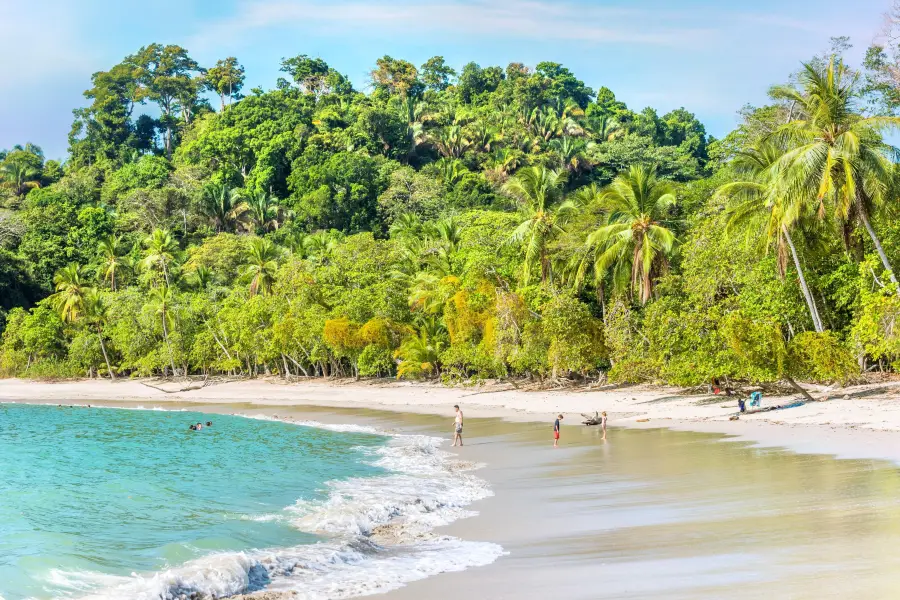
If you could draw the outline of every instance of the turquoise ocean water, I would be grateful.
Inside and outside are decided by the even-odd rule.
[[[4,600],[63,598],[96,598],[173,599],[199,596],[216,598],[259,589],[290,589],[302,591],[302,598],[351,597],[375,589],[388,589],[433,573],[491,562],[502,552],[497,546],[446,538],[394,548],[372,542],[371,531],[399,520],[425,530],[466,515],[465,505],[490,493],[481,481],[447,467],[447,455],[436,448],[440,442],[425,436],[391,437],[352,427],[334,430],[232,416],[177,411],[139,410],[0,404],[0,597]],[[190,423],[213,421],[201,431],[190,431]]]

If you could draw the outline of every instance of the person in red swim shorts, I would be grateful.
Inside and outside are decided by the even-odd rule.
[[[559,414],[556,419],[554,423],[554,447],[558,447],[558,443],[560,435],[560,421],[564,418],[562,414]]]

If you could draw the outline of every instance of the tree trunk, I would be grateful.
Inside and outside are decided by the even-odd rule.
[[[785,380],[796,390],[805,397],[806,400],[811,402],[815,400],[809,393],[796,382],[792,377],[784,376]]]
[[[882,263],[887,272],[892,283],[895,284],[895,293],[900,294],[900,286],[886,254],[876,233],[870,222],[868,212],[861,197],[862,192],[858,190],[856,197],[856,203],[859,216],[865,227],[878,253]]]
[[[802,291],[810,312],[816,332],[820,333],[824,331],[820,317],[813,297],[810,291],[803,272],[796,249],[786,225],[782,224],[782,232],[790,248],[794,264],[798,274]]]
[[[176,369],[174,361],[174,355],[172,351],[168,336],[167,326],[166,321],[166,314],[164,310],[162,317],[162,325],[164,337],[165,342],[169,353],[173,376],[174,377],[176,373]]]
[[[111,366],[105,346],[105,345],[101,331],[98,329],[97,333],[98,337],[100,343],[103,356],[106,363],[111,380],[115,382],[115,375]]]

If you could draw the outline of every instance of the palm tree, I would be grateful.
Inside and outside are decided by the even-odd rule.
[[[529,285],[531,273],[535,264],[540,264],[542,284],[550,277],[550,262],[547,255],[547,247],[551,237],[562,230],[561,225],[577,212],[578,207],[574,200],[563,201],[566,173],[554,171],[543,167],[529,167],[521,170],[503,186],[503,190],[514,197],[518,202],[523,219],[510,238],[510,242],[524,244],[525,249],[524,272],[524,284]]]
[[[783,149],[771,141],[765,141],[737,154],[733,164],[738,172],[747,176],[747,180],[728,183],[720,187],[714,196],[730,200],[727,209],[729,217],[725,232],[727,236],[735,226],[742,226],[748,235],[761,234],[767,249],[773,244],[777,246],[779,275],[783,278],[786,268],[786,249],[790,252],[816,332],[824,330],[815,300],[809,288],[791,232],[801,219],[806,208],[802,197],[797,194],[783,193],[771,179],[773,167],[783,155]]]
[[[595,271],[601,276],[612,270],[614,282],[621,283],[630,270],[630,287],[633,294],[637,293],[643,305],[650,299],[655,278],[664,269],[676,242],[670,212],[676,200],[671,184],[656,178],[656,169],[642,166],[632,166],[628,172],[620,175],[604,190],[599,199],[599,208],[606,213],[605,223],[587,236],[586,245],[595,251]]]
[[[407,121],[407,128],[406,132],[407,144],[407,152],[406,161],[408,162],[416,156],[419,146],[426,141],[426,136],[424,128],[424,123],[429,117],[427,103],[420,101],[416,101],[413,97],[409,96],[403,100],[400,110],[401,117]]]
[[[465,168],[458,159],[443,158],[434,163],[439,171],[442,181],[446,186],[450,186],[458,182],[465,172]]]
[[[54,277],[54,282],[56,293],[50,297],[64,322],[73,323],[79,320],[85,312],[85,298],[93,289],[87,285],[85,276],[82,266],[71,263],[58,271]]]
[[[340,232],[333,230],[329,231],[321,230],[313,234],[304,237],[303,244],[307,257],[312,260],[319,263],[323,263],[328,260],[331,254],[338,245],[343,236]]]
[[[459,158],[472,146],[471,142],[467,139],[465,134],[460,125],[452,125],[438,130],[432,138],[432,143],[440,154],[446,158]]]
[[[414,238],[418,236],[422,228],[422,226],[418,216],[410,212],[403,212],[396,217],[390,227],[389,232],[392,239],[405,240]]]
[[[193,278],[192,285],[198,290],[207,290],[213,281],[213,273],[208,267],[200,265],[193,271]]]
[[[167,285],[154,288],[150,291],[150,300],[148,305],[161,320],[163,336],[169,355],[173,376],[177,373],[174,361],[174,356],[169,337],[169,332],[172,322],[171,308],[174,301],[174,295],[170,287]]]
[[[169,273],[169,266],[175,259],[175,254],[178,249],[178,245],[172,236],[170,232],[166,230],[156,229],[144,241],[145,249],[144,254],[144,258],[141,262],[141,266],[146,269],[154,269],[163,274],[166,288],[170,286]]]
[[[872,207],[882,201],[893,174],[893,162],[889,157],[897,152],[883,141],[883,132],[900,127],[900,117],[862,117],[856,104],[861,96],[857,76],[849,71],[840,60],[832,58],[826,66],[806,62],[800,76],[801,90],[783,86],[772,90],[773,97],[792,102],[797,116],[775,131],[775,135],[786,142],[788,150],[771,169],[780,187],[790,193],[802,194],[818,203],[820,215],[824,216],[826,200],[830,201],[837,217],[842,220],[859,219],[872,241],[886,271],[900,294],[900,285],[870,219]]]
[[[587,146],[586,141],[568,136],[563,137],[551,140],[549,144],[552,150],[556,153],[561,167],[566,169],[571,173],[576,176],[591,169],[592,165],[585,155],[584,152]]]
[[[246,208],[246,214],[251,225],[256,229],[257,233],[263,233],[268,231],[277,229],[280,224],[281,207],[276,203],[276,199],[272,196],[262,191],[252,191],[244,193]]]
[[[205,187],[203,193],[203,211],[213,223],[217,232],[223,232],[234,231],[236,223],[247,210],[247,204],[243,202],[239,191],[229,188],[225,185],[212,183]]]
[[[0,168],[0,175],[6,182],[15,196],[24,196],[30,189],[40,187],[40,183],[38,179],[40,175],[40,171],[33,166],[22,160],[11,160],[4,163]]]
[[[408,376],[414,377],[429,376],[440,373],[440,358],[441,345],[439,341],[429,336],[427,332],[423,330],[418,335],[407,338],[401,345],[395,353],[395,357],[401,360],[398,366],[397,377],[402,378]]]
[[[107,307],[101,294],[96,289],[91,289],[84,297],[83,301],[84,313],[84,317],[89,326],[93,327],[97,335],[104,359],[106,363],[110,379],[114,381],[116,377],[110,362],[104,340],[103,329],[107,323],[108,319]]]
[[[251,278],[250,289],[250,295],[253,296],[257,294],[266,295],[270,293],[274,280],[274,274],[278,267],[277,259],[281,254],[280,249],[268,239],[256,237],[250,240],[248,252],[247,275]]]
[[[117,236],[111,235],[100,241],[98,245],[98,250],[100,257],[100,267],[103,272],[104,281],[109,281],[111,290],[116,291],[117,287],[116,278],[116,274],[127,267],[127,259],[123,256],[121,238]]]

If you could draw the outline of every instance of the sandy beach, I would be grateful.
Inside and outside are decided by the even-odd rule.
[[[466,447],[454,450],[466,460],[484,465],[477,475],[488,481],[495,495],[471,505],[478,515],[438,529],[435,533],[501,544],[507,554],[488,566],[430,577],[384,594],[394,600],[421,598],[536,599],[558,594],[570,598],[676,598],[837,597],[882,598],[895,588],[900,567],[890,550],[899,540],[896,470],[888,461],[900,461],[900,403],[898,383],[833,391],[813,390],[815,396],[836,399],[729,420],[737,411],[735,398],[682,394],[679,390],[648,387],[563,391],[520,391],[502,386],[462,388],[396,383],[286,383],[272,379],[211,384],[199,389],[177,391],[186,383],[150,381],[86,381],[51,383],[16,380],[0,381],[0,401],[181,408],[216,413],[260,414],[281,419],[372,425],[383,431],[449,436],[453,403],[466,410]],[[605,409],[610,416],[609,440],[601,440],[598,428],[580,426],[579,413]],[[565,414],[561,449],[552,450],[550,430],[555,412]],[[291,593],[261,592],[245,598],[279,600],[298,597]],[[790,398],[765,398],[762,405],[789,402]]]
[[[736,440],[749,441],[765,447],[784,447],[798,452],[828,454],[843,458],[868,458],[900,461],[900,380],[845,388],[809,387],[810,393],[819,401],[788,409],[740,416],[739,420],[730,420],[738,413],[737,398],[708,394],[688,394],[679,389],[654,386],[626,386],[597,389],[588,388],[554,391],[523,391],[508,384],[462,387],[387,381],[365,382],[312,380],[289,384],[277,378],[207,383],[209,384],[154,380],[43,382],[15,379],[0,380],[0,401],[41,402],[86,402],[119,401],[163,406],[167,403],[218,404],[222,403],[279,406],[303,405],[342,408],[375,408],[390,411],[452,416],[454,403],[462,405],[468,417],[495,417],[513,421],[548,422],[558,412],[566,414],[570,425],[581,421],[581,413],[608,411],[610,427],[659,428],[725,434]],[[796,396],[768,397],[763,398],[762,407],[789,404]]]

